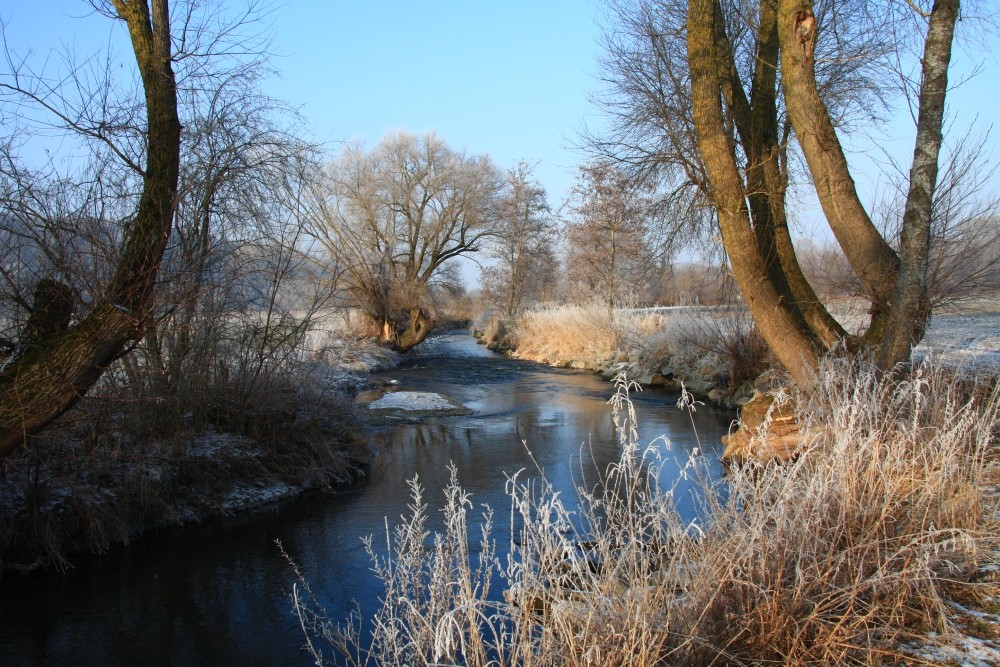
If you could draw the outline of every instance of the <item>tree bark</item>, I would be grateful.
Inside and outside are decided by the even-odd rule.
[[[693,112],[699,152],[702,157],[718,213],[724,243],[736,280],[761,333],[779,360],[802,388],[808,390],[815,381],[820,344],[783,293],[770,279],[767,258],[762,255],[751,223],[732,140],[726,132],[721,103],[723,78],[727,75],[722,69],[716,47],[718,9],[715,0],[692,0],[688,5],[687,42]]]
[[[959,13],[959,0],[936,0],[932,8],[922,62],[922,78],[919,96],[918,118],[913,161],[911,165],[908,193],[903,216],[900,244],[901,264],[892,299],[892,306],[877,359],[878,367],[889,371],[897,364],[909,360],[913,346],[923,337],[929,316],[929,306],[927,290],[927,272],[934,191],[936,187],[949,68],[955,26]]]
[[[394,349],[399,352],[404,353],[408,351],[425,340],[433,328],[435,324],[433,320],[426,316],[422,309],[418,307],[414,307],[410,312],[406,328],[397,334]]]
[[[47,338],[68,328],[72,317],[74,298],[72,288],[65,284],[50,278],[39,280],[35,288],[32,311],[25,325],[21,338],[21,345],[30,345]]]
[[[794,316],[802,320],[800,327],[807,326],[827,350],[847,339],[847,333],[823,305],[801,270],[788,229],[785,202],[787,187],[786,150],[779,136],[777,101],[777,80],[780,48],[777,31],[778,0],[760,0],[756,44],[755,64],[748,101],[734,57],[732,43],[726,34],[721,7],[716,3],[714,11],[716,56],[722,76],[722,93],[746,159],[744,191],[759,252],[767,268],[768,277]]]
[[[124,252],[106,292],[95,307],[80,323],[18,348],[0,372],[0,455],[18,446],[77,403],[129,343],[141,337],[163,252],[171,229],[179,174],[180,123],[178,118],[176,85],[172,67],[168,0],[113,0],[113,7],[127,25],[145,93],[147,120],[147,161],[138,211],[126,238]]]
[[[810,171],[824,215],[851,265],[869,294],[873,304],[873,335],[881,331],[898,273],[899,259],[872,222],[860,200],[839,140],[828,112],[819,94],[814,71],[814,50],[818,33],[811,0],[779,0],[778,33],[781,49],[782,82],[787,111]]]
[[[748,110],[747,130],[742,140],[747,156],[747,189],[755,228],[766,229],[766,251],[769,263],[774,263],[786,288],[806,323],[827,349],[846,339],[847,333],[823,305],[803,273],[795,253],[788,227],[785,205],[787,187],[786,150],[779,136],[777,101],[777,80],[780,48],[777,29],[778,0],[760,0],[756,56]],[[739,87],[736,65],[732,62],[733,86]],[[727,54],[727,60],[732,61],[732,54]]]

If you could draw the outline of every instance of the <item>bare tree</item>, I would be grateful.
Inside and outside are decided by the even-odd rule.
[[[820,297],[826,300],[847,297],[855,297],[864,300],[866,292],[851,269],[849,262],[837,243],[829,239],[819,240],[801,238],[796,240],[796,251],[804,273]]]
[[[257,30],[264,8],[254,0],[234,14],[217,3],[197,0],[92,0],[89,4],[98,13],[127,28],[140,76],[125,74],[111,54],[79,60],[67,54],[56,73],[7,52],[6,70],[0,77],[0,94],[15,126],[0,155],[0,242],[3,250],[1,282],[6,333],[17,342],[0,375],[0,450],[15,446],[77,402],[113,363],[141,341],[140,354],[124,367],[134,377],[138,368],[158,385],[157,392],[179,391],[193,341],[195,321],[203,321],[205,285],[220,279],[220,251],[236,237],[217,223],[243,214],[243,229],[261,224],[260,212],[274,209],[262,181],[273,180],[272,193],[285,187],[276,164],[299,149],[300,143],[260,119],[281,116],[255,89],[267,43]],[[21,138],[54,133],[65,136],[79,158],[60,171],[55,162],[28,168],[17,154]]]
[[[489,245],[488,254],[495,262],[482,270],[483,290],[498,312],[511,318],[528,300],[537,300],[554,279],[556,223],[546,199],[545,189],[532,177],[531,166],[523,161],[507,172],[504,188],[497,202],[497,229]]]
[[[173,59],[168,1],[113,0],[110,7],[128,28],[145,95],[146,122],[145,137],[146,159],[142,174],[142,192],[137,209],[122,244],[122,252],[109,284],[95,299],[95,307],[77,324],[70,326],[70,318],[49,316],[54,311],[64,312],[73,305],[65,303],[72,289],[47,289],[54,283],[42,280],[35,292],[32,314],[24,327],[35,335],[21,341],[0,372],[0,453],[17,446],[75,404],[130,342],[140,338],[148,313],[157,272],[172,225],[179,170],[180,127]],[[25,90],[15,82],[2,84],[9,90]]]
[[[989,145],[985,137],[967,134],[945,149],[932,209],[927,276],[928,303],[932,311],[995,294],[1000,288],[1000,198],[987,187],[997,170],[986,159],[982,148]],[[797,244],[799,255],[810,280],[824,296],[848,296],[864,298],[867,294],[839,246],[828,242],[813,243],[799,240]],[[897,167],[898,171],[892,175],[889,187],[875,210],[874,217],[882,234],[894,249],[898,249],[903,209],[907,195],[907,175],[904,168]]]
[[[672,296],[668,302],[674,305],[713,305],[733,302],[737,292],[732,285],[728,267],[716,265],[703,259],[701,262],[685,262],[670,266],[669,270],[664,278],[664,293]]]
[[[968,134],[958,139],[951,147],[945,147],[937,186],[934,192],[928,243],[927,302],[930,310],[996,293],[1000,286],[1000,225],[1000,194],[989,191],[989,183],[996,172],[996,166],[990,166],[984,152],[984,146],[989,146],[988,137]],[[904,168],[898,168],[888,204],[880,213],[884,234],[899,248],[908,181]]]
[[[811,3],[783,0],[778,5],[778,33],[782,51],[782,78],[789,115],[810,171],[826,218],[860,280],[872,295],[874,319],[867,338],[870,345],[878,345],[877,361],[885,370],[909,358],[913,345],[922,338],[930,315],[927,287],[927,273],[934,194],[937,183],[939,155],[943,138],[944,107],[955,27],[959,16],[959,0],[935,0],[928,12],[911,5],[927,22],[917,103],[918,111],[914,151],[902,221],[898,256],[878,232],[859,198],[827,108],[823,104],[815,76],[815,48],[818,27]]]
[[[361,309],[379,330],[383,341],[404,352],[423,341],[433,326],[433,308],[427,288],[450,260],[479,251],[496,227],[496,201],[502,185],[501,175],[487,156],[468,156],[450,149],[437,135],[416,136],[400,133],[388,136],[370,152],[355,144],[346,146],[341,156],[331,165],[326,186],[317,193],[319,215],[312,230],[330,256],[330,260],[341,269],[351,305]]]
[[[191,117],[185,119],[180,188],[173,238],[166,250],[158,297],[163,312],[137,349],[139,356],[130,366],[151,377],[156,400],[194,398],[215,382],[209,376],[219,361],[215,339],[230,322],[257,313],[275,313],[275,302],[259,293],[277,293],[300,268],[292,268],[305,260],[296,246],[303,240],[304,215],[300,209],[305,180],[315,178],[319,163],[316,148],[296,137],[286,126],[297,121],[296,113],[258,91],[263,66],[223,78],[190,103]],[[298,305],[304,324],[317,305],[316,300],[302,299]],[[250,248],[260,248],[261,257],[247,256]],[[270,262],[280,260],[286,268],[278,269]],[[243,354],[230,351],[234,358]]]
[[[733,273],[761,331],[781,361],[803,386],[808,386],[818,355],[847,341],[849,346],[878,350],[880,364],[887,368],[909,356],[909,346],[922,335],[927,310],[913,306],[914,294],[923,293],[920,265],[926,268],[926,253],[919,250],[931,212],[916,200],[933,191],[941,115],[956,5],[938,2],[925,14],[927,30],[885,29],[885,25],[915,25],[911,6],[863,2],[800,2],[791,0],[727,3],[705,0],[687,2],[639,0],[616,4],[622,30],[608,37],[610,94],[602,101],[614,120],[611,137],[594,145],[646,180],[653,174],[670,187],[693,187],[715,213]],[[921,44],[925,69],[918,87],[923,112],[918,122],[918,137],[907,240],[898,254],[875,227],[856,194],[837,134],[857,119],[871,119],[882,107],[889,65],[906,40]],[[789,234],[785,198],[792,174],[789,148],[794,135],[829,221],[872,305],[872,323],[863,339],[852,340],[822,304],[802,272]],[[905,274],[898,291],[896,277]]]
[[[604,302],[610,316],[615,306],[628,299],[645,293],[647,284],[656,271],[663,248],[655,243],[652,200],[648,189],[636,184],[634,180],[608,163],[597,163],[581,167],[577,184],[571,193],[567,207],[573,216],[566,224],[568,249],[566,259],[568,279],[576,292],[584,296],[596,296]]]

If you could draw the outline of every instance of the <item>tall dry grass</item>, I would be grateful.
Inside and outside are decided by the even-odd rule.
[[[623,456],[594,488],[579,488],[579,505],[570,506],[541,478],[515,474],[509,480],[512,537],[509,557],[499,558],[489,532],[493,516],[485,516],[478,557],[469,549],[469,517],[474,502],[453,477],[445,503],[446,527],[428,547],[427,505],[415,482],[411,517],[389,536],[387,556],[372,556],[387,591],[370,633],[326,620],[300,585],[294,599],[318,664],[324,660],[322,646],[336,646],[351,664],[620,665],[883,664],[910,660],[903,646],[931,631],[945,635],[951,630],[946,603],[950,596],[974,593],[973,572],[995,556],[996,513],[985,492],[993,471],[990,461],[1000,410],[997,388],[963,383],[941,371],[921,368],[905,382],[891,384],[865,365],[828,360],[819,392],[799,399],[799,417],[816,436],[791,464],[747,464],[733,468],[723,482],[703,480],[700,517],[681,517],[671,488],[659,487],[655,451],[638,443],[627,384],[621,379],[613,407]],[[694,457],[683,474],[700,476],[703,462]]]
[[[556,365],[577,365],[595,368],[612,357],[618,348],[619,338],[615,324],[604,305],[595,303],[587,306],[550,306],[523,312],[518,317],[514,326],[513,337],[518,357]]]
[[[706,307],[692,306],[658,309],[617,308],[610,317],[604,304],[596,303],[589,305],[543,307],[521,313],[514,322],[492,322],[494,329],[487,328],[484,335],[487,340],[506,341],[505,348],[513,348],[514,356],[553,365],[597,369],[625,361],[637,363],[642,372],[649,373],[668,366],[677,377],[707,379],[722,387],[736,388],[742,383],[754,380],[772,364],[766,344],[756,330],[744,307]],[[495,330],[498,323],[503,325],[502,331]]]
[[[518,357],[555,365],[570,365],[589,368],[597,368],[620,357],[648,357],[657,350],[677,349],[680,343],[679,332],[688,330],[684,323],[689,315],[680,311],[669,313],[639,309],[623,308],[615,309],[610,315],[605,304],[596,302],[586,305],[544,306],[519,314],[509,334]]]
[[[996,557],[992,550],[995,519],[983,493],[989,469],[988,455],[998,416],[997,390],[963,386],[943,371],[919,371],[907,381],[893,385],[868,368],[828,360],[820,391],[806,401],[798,416],[818,437],[790,464],[748,465],[732,469],[725,496],[708,495],[713,526],[702,541],[698,566],[704,574],[699,586],[690,587],[683,633],[691,637],[675,650],[713,661],[735,658],[742,662],[782,661],[786,664],[879,664],[897,659],[904,639],[918,640],[928,630],[946,634],[950,629],[944,600],[969,585],[969,577],[982,562]]]

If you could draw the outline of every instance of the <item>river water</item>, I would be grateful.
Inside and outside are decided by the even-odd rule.
[[[375,534],[375,546],[384,545],[385,531],[405,513],[409,498],[407,481],[418,475],[435,520],[452,463],[476,505],[489,504],[496,512],[495,538],[501,550],[509,543],[507,476],[523,470],[520,480],[539,475],[539,466],[555,489],[571,499],[583,478],[604,469],[620,455],[608,402],[614,386],[591,373],[546,367],[499,356],[476,344],[469,334],[451,333],[424,342],[418,355],[379,378],[399,390],[432,391],[446,394],[473,411],[465,416],[434,417],[382,429],[374,435],[383,449],[365,485],[335,494],[311,494],[250,515],[158,532],[81,564],[66,575],[5,576],[0,584],[0,665],[311,665],[288,597],[295,577],[274,542],[278,539],[297,562],[332,619],[347,618],[356,602],[365,616],[375,609],[380,591],[360,538]],[[672,444],[656,443],[665,460],[660,479],[669,483],[696,448],[705,453],[712,476],[722,475],[719,442],[734,414],[701,404],[693,415],[674,406],[676,396],[655,389],[633,394],[642,445],[664,435]],[[694,489],[680,486],[677,498],[688,498]]]

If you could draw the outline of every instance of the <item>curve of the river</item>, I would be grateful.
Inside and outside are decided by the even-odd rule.
[[[407,510],[408,480],[418,475],[435,518],[451,462],[476,505],[489,504],[497,513],[495,537],[499,545],[509,544],[505,480],[519,469],[536,476],[539,465],[554,488],[570,498],[585,471],[603,470],[620,456],[608,403],[613,385],[587,372],[550,368],[497,355],[477,345],[469,334],[451,333],[427,341],[417,356],[379,378],[395,389],[440,392],[473,410],[470,415],[427,418],[376,432],[383,451],[364,486],[336,494],[312,494],[251,515],[159,532],[85,563],[65,575],[7,576],[0,583],[0,665],[311,665],[288,597],[295,577],[274,543],[279,539],[303,571],[332,618],[347,618],[356,601],[364,615],[373,612],[380,590],[360,538],[380,535]],[[693,415],[675,408],[675,395],[649,390],[633,395],[643,445],[665,435],[672,444],[656,443],[665,459],[660,478],[669,482],[696,447],[705,453],[713,475],[721,475],[719,438],[726,432],[733,415],[701,404]]]

